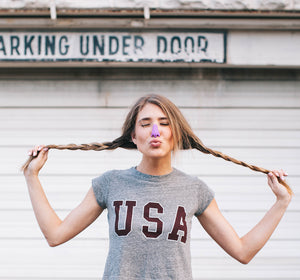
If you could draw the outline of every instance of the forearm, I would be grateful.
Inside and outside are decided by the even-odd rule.
[[[56,232],[58,228],[61,223],[61,221],[51,206],[46,196],[39,179],[37,175],[28,175],[25,176],[32,205],[35,215],[41,230],[50,246],[52,246],[56,237]]]
[[[286,210],[290,201],[291,200],[277,200],[275,203],[265,215],[259,223],[249,232],[241,238],[242,250],[242,256],[243,262],[248,263],[258,252],[265,244],[269,239],[278,225]]]
[[[271,236],[286,210],[290,201],[290,197],[288,195],[285,199],[278,199],[275,203],[258,224],[245,235],[240,238],[233,228],[225,218],[220,211],[215,200],[215,198],[207,208],[198,218],[200,222],[209,235],[230,255],[242,263],[245,264],[249,263],[251,260],[265,244]]]

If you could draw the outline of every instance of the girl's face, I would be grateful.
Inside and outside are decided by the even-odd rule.
[[[132,134],[132,140],[137,146],[138,150],[142,153],[144,157],[155,158],[170,158],[174,145],[172,133],[168,118],[158,106],[150,103],[148,103],[142,109],[137,116],[135,127],[135,130]]]

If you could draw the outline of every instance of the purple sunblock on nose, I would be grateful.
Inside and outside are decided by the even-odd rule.
[[[157,125],[155,124],[153,124],[152,130],[151,137],[154,137],[155,138],[160,136]]]

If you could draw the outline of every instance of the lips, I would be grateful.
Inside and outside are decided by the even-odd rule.
[[[161,141],[160,140],[156,140],[154,139],[150,141],[150,145],[153,147],[159,147],[161,145]]]

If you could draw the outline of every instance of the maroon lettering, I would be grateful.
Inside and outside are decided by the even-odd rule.
[[[133,211],[133,207],[136,206],[136,201],[126,201],[125,205],[127,206],[127,212],[126,216],[125,229],[119,229],[119,220],[120,206],[123,205],[123,201],[114,201],[113,206],[114,204],[116,217],[115,222],[115,232],[120,236],[125,236],[131,231],[132,221]]]
[[[160,235],[162,234],[163,224],[163,223],[159,218],[151,217],[150,216],[150,209],[157,209],[157,213],[163,213],[163,209],[161,205],[158,203],[150,202],[144,206],[144,217],[147,221],[156,223],[156,230],[154,231],[150,231],[148,226],[143,226],[142,230],[145,236],[151,238],[156,238]]]
[[[179,237],[178,231],[183,231],[183,234],[181,238],[181,242],[186,243],[187,237],[187,227],[185,217],[186,219],[186,213],[184,207],[180,206],[179,205],[177,212],[175,222],[171,233],[168,235],[168,239],[177,241]]]

